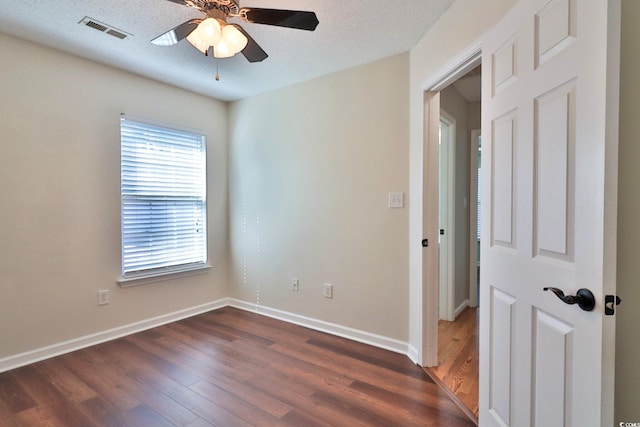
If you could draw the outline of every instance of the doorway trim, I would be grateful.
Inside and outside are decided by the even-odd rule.
[[[440,320],[455,321],[455,272],[456,236],[455,229],[456,207],[455,200],[456,178],[456,119],[440,107],[440,124],[444,124],[447,128],[446,133],[441,131],[441,141],[439,149],[443,149],[445,156],[441,164],[444,174],[438,173],[438,189],[440,193],[444,192],[445,198],[439,193],[439,217],[440,215],[440,202],[446,202],[444,212],[446,217],[445,221],[439,221],[440,233],[444,230],[444,236],[445,245],[439,244],[439,269],[445,266],[447,271],[439,271],[439,316]]]
[[[438,194],[432,194],[438,191],[438,183],[433,181],[438,179],[431,169],[434,165],[432,160],[430,165],[428,159],[438,158],[438,141],[437,132],[429,132],[439,120],[440,101],[439,92],[476,67],[481,64],[482,50],[482,41],[477,41],[464,51],[430,79],[422,87],[424,98],[424,121],[423,148],[424,152],[422,168],[423,193],[422,197],[424,201],[438,201]],[[439,296],[439,277],[437,263],[429,262],[428,264],[435,267],[435,271],[427,271],[423,275],[422,284],[423,332],[421,364],[426,367],[438,366],[438,324],[437,319]],[[433,218],[438,218],[438,203],[424,203],[423,219],[425,227],[424,232],[425,236],[437,236],[439,232],[438,227],[438,221],[433,221]],[[437,251],[432,250],[426,258],[432,259],[437,256]],[[436,108],[438,112],[437,117],[433,114]],[[428,265],[423,265],[423,271],[427,269]]]
[[[478,172],[478,153],[479,149],[478,140],[481,136],[481,129],[472,129],[470,133],[470,156],[469,211],[469,307],[478,307],[478,286],[479,274],[477,261],[479,253],[477,238],[478,231],[478,195],[479,189]]]

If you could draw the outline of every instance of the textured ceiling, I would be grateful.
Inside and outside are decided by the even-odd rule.
[[[241,0],[239,6],[315,11],[320,22],[316,31],[312,32],[254,24],[243,23],[237,18],[228,21],[239,23],[270,56],[261,63],[250,63],[241,55],[219,61],[220,82],[215,80],[216,66],[214,59],[203,55],[184,40],[172,47],[161,47],[150,44],[151,39],[191,18],[203,17],[197,10],[164,0],[0,0],[0,31],[25,39],[126,70],[222,100],[236,100],[370,62],[411,49],[454,0],[399,0],[395,1],[371,0]],[[79,23],[85,15],[131,36],[121,40]]]

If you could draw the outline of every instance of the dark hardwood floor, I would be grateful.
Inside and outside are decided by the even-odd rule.
[[[0,374],[0,426],[140,426],[144,427],[181,426],[199,427],[206,426],[470,426],[474,425],[427,375],[405,356],[237,309],[228,307]]]
[[[438,326],[438,357],[439,365],[428,370],[462,402],[477,419],[478,414],[479,372],[478,329],[478,308],[467,308],[456,318],[455,322],[439,321]]]

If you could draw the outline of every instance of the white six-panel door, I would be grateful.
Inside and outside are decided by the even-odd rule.
[[[619,0],[522,0],[483,38],[483,101],[482,105],[483,161],[482,248],[480,346],[480,426],[586,426],[613,425],[613,318],[604,315],[604,295],[615,293],[615,267],[619,37]],[[580,287],[590,289],[596,297],[595,310],[588,312],[564,303],[543,287],[558,287],[573,296]]]

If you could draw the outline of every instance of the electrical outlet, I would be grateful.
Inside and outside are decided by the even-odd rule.
[[[296,291],[295,292],[299,291],[299,280],[297,279],[292,279],[291,282],[291,287],[292,291]]]
[[[333,289],[332,284],[324,284],[323,292],[323,296],[326,298],[332,298],[333,296]]]
[[[109,290],[99,290],[98,293],[98,305],[105,305],[109,303]]]

